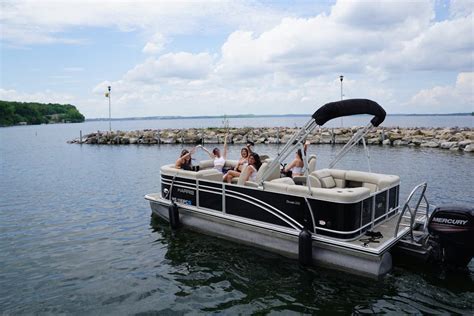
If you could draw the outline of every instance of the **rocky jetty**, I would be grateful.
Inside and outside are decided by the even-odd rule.
[[[246,128],[205,128],[146,130],[126,131],[98,132],[89,134],[68,142],[89,144],[112,145],[146,144],[146,145],[161,144],[222,144],[227,134],[227,143],[244,144],[251,141],[257,144],[285,144],[298,129],[286,127]],[[470,128],[388,128],[378,127],[373,129],[366,137],[366,143],[370,145],[403,146],[438,148],[456,151],[474,152],[474,129]],[[347,142],[359,127],[347,128],[323,128],[315,131],[306,138],[313,144],[343,144]]]

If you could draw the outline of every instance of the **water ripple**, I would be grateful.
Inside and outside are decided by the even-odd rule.
[[[65,141],[78,135],[71,125],[38,127],[37,139],[31,143],[33,127],[2,129],[0,196],[0,314],[215,314],[298,314],[358,313],[473,314],[474,290],[474,261],[464,273],[423,266],[400,265],[381,280],[371,280],[321,268],[302,269],[296,262],[274,254],[199,234],[185,229],[173,233],[165,222],[151,218],[149,206],[143,198],[144,194],[159,191],[159,166],[174,159],[179,148],[175,146],[109,147],[67,145]],[[374,171],[402,175],[402,197],[406,196],[412,186],[426,179],[429,183],[429,197],[432,203],[457,203],[473,205],[473,194],[467,190],[474,186],[470,173],[474,160],[474,155],[427,149],[370,147]],[[318,154],[318,167],[326,166],[339,147],[315,146],[309,149]],[[342,168],[364,168],[366,161],[359,147],[340,164]],[[277,146],[256,145],[256,151],[274,155],[279,150]],[[237,156],[240,146],[230,146],[228,155]]]

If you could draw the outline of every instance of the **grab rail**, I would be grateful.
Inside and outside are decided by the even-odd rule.
[[[400,213],[395,230],[394,235],[395,239],[397,237],[401,221],[406,210],[408,210],[410,214],[410,233],[411,241],[414,241],[413,230],[414,226],[417,212],[423,199],[426,204],[426,220],[429,215],[429,203],[425,195],[427,187],[427,183],[423,182],[415,187],[411,192],[403,206],[402,210]],[[421,191],[422,190],[419,198],[413,211],[409,204],[414,195],[421,187]],[[424,229],[426,229],[427,219],[424,224]]]

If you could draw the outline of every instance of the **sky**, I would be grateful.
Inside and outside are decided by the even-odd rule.
[[[474,1],[466,0],[307,1],[226,1],[78,0],[0,0],[0,100],[73,104],[88,118],[108,117],[108,101],[104,94],[110,84],[113,117],[128,117],[188,115],[279,114],[310,114],[326,103],[342,99],[340,76],[344,76],[342,84],[343,98],[367,98],[378,102],[389,113],[449,113],[474,111]]]

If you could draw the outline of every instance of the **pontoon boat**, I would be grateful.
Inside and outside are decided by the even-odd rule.
[[[444,207],[433,209],[425,195],[427,184],[422,183],[414,188],[406,202],[399,206],[400,176],[368,172],[334,169],[338,161],[354,146],[360,143],[365,146],[364,137],[370,130],[383,122],[386,114],[383,108],[374,101],[363,99],[353,99],[326,104],[316,111],[311,118],[286,144],[275,159],[266,159],[258,171],[256,182],[244,181],[248,170],[244,169],[239,179],[234,184],[223,183],[223,174],[214,169],[211,161],[202,161],[199,165],[199,171],[188,171],[175,168],[173,164],[161,166],[161,193],[148,194],[144,197],[150,202],[152,212],[170,222],[172,228],[185,226],[197,231],[272,251],[298,260],[303,265],[321,265],[368,276],[380,276],[391,270],[393,249],[397,249],[397,254],[415,256],[423,259],[467,265],[474,255],[474,210],[470,207]],[[357,114],[369,114],[374,116],[369,124],[359,130],[335,157],[327,169],[315,170],[315,157],[304,156],[304,176],[293,178],[283,176],[280,171],[282,162],[298,148],[302,149],[305,138],[319,126],[334,118]],[[227,169],[235,166],[236,161],[226,161]]]

